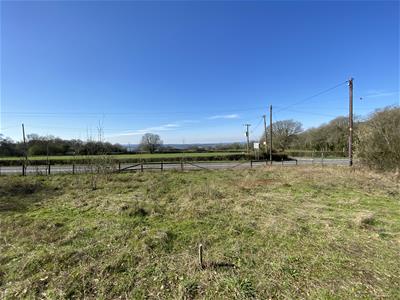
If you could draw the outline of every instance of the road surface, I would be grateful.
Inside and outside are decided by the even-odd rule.
[[[201,161],[203,162],[184,162],[183,164],[174,162],[154,163],[143,163],[143,165],[136,163],[121,163],[120,168],[123,172],[138,171],[156,170],[161,171],[161,167],[164,170],[190,170],[209,169],[213,170],[218,169],[239,169],[266,166],[266,161],[243,161],[215,162]],[[273,165],[293,166],[297,164],[300,165],[348,165],[348,159],[328,159],[296,158],[297,162],[294,160],[279,162],[273,162]],[[50,174],[61,174],[84,173],[90,172],[96,168],[96,166],[82,165],[52,165],[50,168]],[[26,172],[27,175],[44,175],[48,174],[48,166],[43,165],[41,166],[28,166]],[[6,166],[0,167],[0,175],[15,175],[22,174],[22,166]],[[118,171],[118,165],[114,165],[113,167],[109,167],[109,170]]]

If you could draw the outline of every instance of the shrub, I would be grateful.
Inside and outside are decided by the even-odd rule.
[[[358,140],[356,144],[356,154],[362,163],[373,168],[383,170],[394,170],[400,167],[400,107],[389,107],[382,110],[376,111],[367,121],[362,123],[358,132]]]

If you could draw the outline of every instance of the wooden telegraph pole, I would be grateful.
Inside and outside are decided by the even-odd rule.
[[[25,160],[25,164],[23,166],[23,171],[22,175],[25,175],[26,173],[27,164],[28,158],[26,142],[25,132],[24,125],[22,122],[22,128],[23,138],[24,148]]]
[[[264,133],[265,143],[264,141],[265,149],[265,157],[267,158],[268,151],[267,150],[267,132],[266,119],[266,115],[263,115],[264,125]]]
[[[270,105],[270,142],[269,140],[270,144],[269,150],[270,158],[270,163],[272,166],[272,134],[273,130],[272,129],[272,105]]]
[[[249,127],[252,125],[250,124],[244,124],[245,127],[246,125],[246,129],[247,145],[247,153],[249,156],[250,152],[250,147],[249,132]]]
[[[353,78],[350,78],[348,82],[349,88],[349,137],[348,141],[349,145],[348,146],[349,166],[352,166],[353,164],[353,153],[352,149],[353,135]]]

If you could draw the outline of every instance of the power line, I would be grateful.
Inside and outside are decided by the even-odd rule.
[[[36,116],[56,116],[63,115],[70,116],[74,115],[79,116],[89,115],[96,116],[102,115],[103,116],[110,115],[108,116],[117,115],[137,116],[152,115],[164,115],[181,114],[185,114],[220,113],[239,112],[252,111],[259,110],[265,108],[260,106],[261,107],[246,108],[228,109],[208,111],[176,111],[149,111],[121,112],[66,112],[44,111],[29,112],[15,111],[4,111],[0,112],[0,114],[7,115],[13,115]],[[325,90],[287,106],[282,107],[275,112],[278,112],[284,110],[289,107],[299,104],[316,97],[320,95],[336,88],[342,85],[348,81],[346,81]]]
[[[278,110],[275,112],[279,112],[288,108],[305,102],[314,98],[330,91],[337,88],[338,87],[347,83],[348,82],[347,80],[345,81],[340,83],[334,86],[319,92],[315,94],[301,100],[293,103]]]
[[[286,109],[286,111],[299,113],[304,114],[308,114],[322,116],[332,117],[334,118],[339,117],[339,115],[335,115],[322,113],[318,113],[309,111],[305,111],[290,109]]]
[[[261,107],[245,108],[230,109],[207,111],[198,111],[200,110],[192,111],[151,111],[119,112],[56,112],[46,111],[48,112],[42,111],[31,112],[9,111],[4,111],[0,112],[0,114],[19,115],[27,115],[31,116],[40,115],[50,115],[48,116],[57,115],[92,115],[96,116],[101,115],[139,115],[137,116],[144,115],[160,115],[183,114],[199,114],[206,113],[210,114],[235,112],[250,111],[259,110],[264,107],[259,106]]]
[[[1,131],[10,129],[18,127],[20,127],[20,125],[13,125],[15,126],[1,127],[0,129]]]
[[[260,125],[263,119],[263,117],[261,117],[259,121],[255,127],[254,127],[252,131],[251,129],[251,133],[254,133],[255,131]]]

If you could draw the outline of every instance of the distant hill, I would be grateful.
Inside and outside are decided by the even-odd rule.
[[[203,143],[183,144],[163,144],[163,147],[169,148],[173,148],[179,150],[185,150],[195,148],[200,148],[207,149],[216,148],[233,144],[237,144],[244,145],[247,143],[241,142],[237,143]],[[125,147],[129,151],[134,151],[138,150],[139,144],[124,144],[121,146]]]

